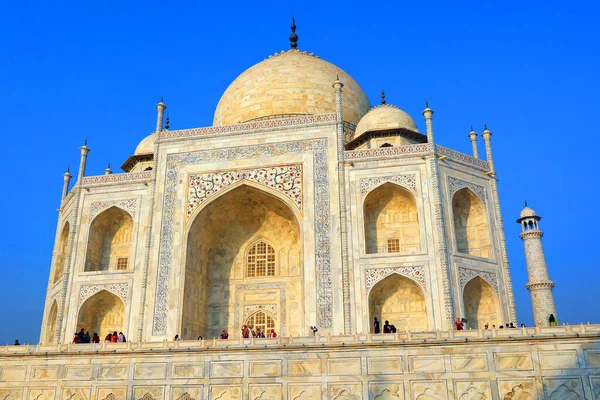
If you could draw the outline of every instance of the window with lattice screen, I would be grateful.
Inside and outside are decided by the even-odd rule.
[[[127,270],[128,268],[128,258],[126,257],[120,257],[118,258],[117,259],[117,270]]]
[[[245,325],[256,330],[256,328],[260,328],[260,329],[267,337],[271,330],[271,329],[275,329],[275,322],[273,318],[269,314],[259,311],[249,317],[246,321]]]
[[[387,252],[390,253],[400,252],[400,243],[399,239],[388,239],[387,242]]]
[[[254,277],[275,276],[275,251],[272,246],[263,241],[260,241],[253,245],[249,250],[247,254],[247,277]]]

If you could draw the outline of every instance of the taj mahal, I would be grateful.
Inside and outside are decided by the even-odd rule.
[[[360,86],[345,70],[299,48],[294,22],[288,50],[277,53],[243,71],[228,87],[218,102],[211,127],[170,130],[166,98],[158,102],[155,128],[122,163],[123,173],[113,173],[109,166],[102,176],[86,176],[86,164],[94,138],[80,148],[79,168],[65,172],[39,345],[0,347],[0,400],[40,399],[122,400],[239,399],[344,399],[600,399],[600,325],[562,325],[552,296],[553,287],[542,246],[541,218],[528,205],[514,220],[521,225],[535,327],[518,326],[493,157],[492,133],[487,126],[465,133],[473,148],[467,155],[436,143],[434,110],[425,103],[421,132],[413,117],[387,100],[384,92],[374,106]],[[127,342],[73,344],[73,333],[83,329],[101,335],[123,331]],[[240,334],[244,325],[278,333],[276,337],[246,338]],[[374,319],[395,324],[396,333],[377,333]],[[456,330],[457,317],[465,330]],[[219,339],[224,329],[230,338]]]

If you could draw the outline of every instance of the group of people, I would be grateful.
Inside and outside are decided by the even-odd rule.
[[[464,330],[467,320],[459,318],[457,318],[455,324],[456,331],[457,330]],[[512,328],[516,328],[518,327],[513,324],[515,323],[509,322],[511,323],[506,323],[505,325],[501,325],[500,324],[499,329],[509,328],[508,329]],[[490,324],[486,323],[483,328],[484,329],[490,329]],[[491,329],[496,329],[496,325],[491,325]],[[522,323],[520,326],[522,328],[526,327],[526,325]]]
[[[100,343],[100,338],[97,333],[93,333],[93,336],[90,336],[89,331],[86,332],[84,328],[80,328],[82,329],[74,334],[73,343],[77,344],[90,343]],[[110,343],[117,343],[126,342],[126,336],[121,332],[117,333],[115,330],[113,333],[108,333],[103,342]]]
[[[255,329],[251,326],[244,325],[241,329],[242,338],[266,338],[265,333],[258,327]],[[270,333],[269,332],[267,337],[274,338],[278,336],[273,328]],[[224,338],[222,333],[221,338],[223,339],[227,339],[228,335],[226,330],[222,331],[227,337]]]
[[[397,332],[397,328],[392,324],[390,324],[388,320],[386,320],[383,327],[383,333],[395,333]],[[374,333],[377,334],[382,333],[380,323],[376,316],[374,319],[374,324],[373,329],[374,327]]]

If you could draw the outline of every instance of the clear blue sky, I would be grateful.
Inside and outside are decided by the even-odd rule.
[[[426,96],[435,112],[434,126],[439,144],[470,153],[467,135],[471,123],[480,133],[485,121],[492,132],[519,322],[532,323],[522,244],[515,221],[525,200],[543,217],[544,243],[560,319],[569,323],[600,322],[599,289],[600,274],[596,175],[600,126],[598,110],[600,58],[597,2],[493,2],[460,3],[443,1],[399,2],[258,2],[251,5],[247,2],[61,2],[6,1],[0,3],[0,24],[2,28],[0,75],[0,110],[3,142],[0,204],[4,213],[0,238],[0,345],[18,338],[23,342],[37,342],[47,283],[63,175],[67,165],[77,166],[83,137],[90,139],[89,175],[101,174],[109,160],[116,169],[132,153],[138,142],[154,129],[157,102],[164,93],[173,129],[209,126],[220,95],[239,73],[275,52],[287,49],[291,14],[296,14],[300,47],[342,67],[360,83],[375,105],[381,89],[385,88],[388,101],[408,111],[424,131],[421,113]]]

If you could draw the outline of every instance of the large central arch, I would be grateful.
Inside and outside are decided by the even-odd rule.
[[[287,334],[300,334],[304,320],[303,305],[303,280],[300,224],[292,208],[274,192],[269,189],[245,182],[215,198],[196,214],[189,228],[186,245],[186,259],[182,302],[181,333],[184,339],[195,339],[200,335],[208,338],[217,337],[226,328],[232,337],[239,336],[240,327],[244,322],[244,316],[253,310],[262,308],[274,310],[276,318],[286,317],[287,321],[276,320],[276,327],[287,327]],[[286,310],[278,309],[285,306]]]

